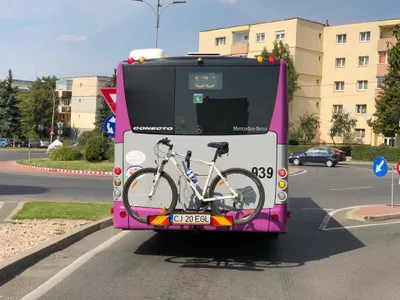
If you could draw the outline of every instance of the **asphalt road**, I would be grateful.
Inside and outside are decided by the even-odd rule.
[[[93,177],[85,176],[75,177],[68,175],[63,176],[59,175],[55,177],[50,174],[38,174],[33,171],[31,175],[19,174],[13,174],[5,173],[0,171],[0,202],[14,201],[66,201],[89,202],[95,202],[110,203],[112,192],[112,182],[110,177]],[[0,160],[6,161],[9,160],[17,160],[27,158],[27,153],[7,152],[0,152]],[[32,153],[32,157],[45,157],[44,153]]]
[[[366,225],[356,221],[345,221],[339,210],[326,226],[337,230],[320,230],[320,226],[329,211],[358,205],[387,203],[390,193],[390,179],[374,178],[370,166],[344,166],[336,168],[306,167],[307,173],[289,178],[290,200],[293,216],[290,222],[290,232],[276,240],[271,240],[260,234],[171,233],[157,234],[151,231],[125,232],[109,228],[93,234],[63,251],[53,254],[11,281],[0,287],[0,300],[20,299],[28,294],[24,300],[33,299],[53,300],[64,299],[171,299],[175,300],[188,299],[258,300],[279,299],[331,300],[338,299],[399,299],[398,270],[400,263],[400,223],[386,224],[382,223]],[[400,193],[396,186],[396,194]]]

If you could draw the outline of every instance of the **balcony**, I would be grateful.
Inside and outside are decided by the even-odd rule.
[[[389,64],[377,64],[377,72],[376,76],[383,76],[387,74],[388,72]]]
[[[236,43],[232,45],[231,46],[231,53],[232,55],[239,54],[246,54],[248,53],[249,45],[247,42],[238,42],[240,43]]]
[[[59,113],[71,113],[71,106],[59,106]]]
[[[389,48],[391,48],[390,44],[396,44],[397,41],[395,37],[391,36],[393,37],[389,37],[383,38],[378,40],[377,46],[377,50],[378,52],[383,51],[387,51],[388,47],[387,43],[389,43]]]

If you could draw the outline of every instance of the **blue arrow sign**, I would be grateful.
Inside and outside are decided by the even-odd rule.
[[[104,130],[108,136],[113,137],[115,136],[115,123],[116,119],[115,115],[110,115],[112,116],[107,117],[105,121],[104,122]]]
[[[385,176],[388,170],[388,166],[386,161],[383,157],[379,156],[374,160],[372,168],[375,175],[375,176],[380,177],[381,177]]]

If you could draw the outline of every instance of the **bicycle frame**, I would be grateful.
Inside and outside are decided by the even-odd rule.
[[[181,174],[186,179],[200,201],[209,202],[217,200],[230,199],[238,197],[238,193],[232,189],[227,180],[224,180],[224,184],[226,184],[233,195],[229,196],[214,197],[210,198],[205,198],[209,185],[213,171],[215,171],[222,179],[223,177],[221,171],[215,164],[215,162],[210,162],[195,158],[191,158],[191,161],[205,165],[210,166],[207,178],[203,189],[203,193],[201,195],[197,189],[197,187],[187,175],[178,163],[174,157],[185,158],[185,155],[175,152],[169,149],[167,155],[163,160],[161,164],[157,169],[157,173],[151,190],[149,196],[151,198],[157,190],[161,172],[163,171],[164,167],[168,161],[172,161],[175,166]]]

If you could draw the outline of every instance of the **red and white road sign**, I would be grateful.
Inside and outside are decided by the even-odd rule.
[[[115,88],[102,88],[100,89],[102,93],[104,98],[109,106],[111,110],[115,115],[116,111],[116,99],[117,89]]]
[[[396,168],[399,175],[400,175],[400,160],[397,164],[397,167]]]

